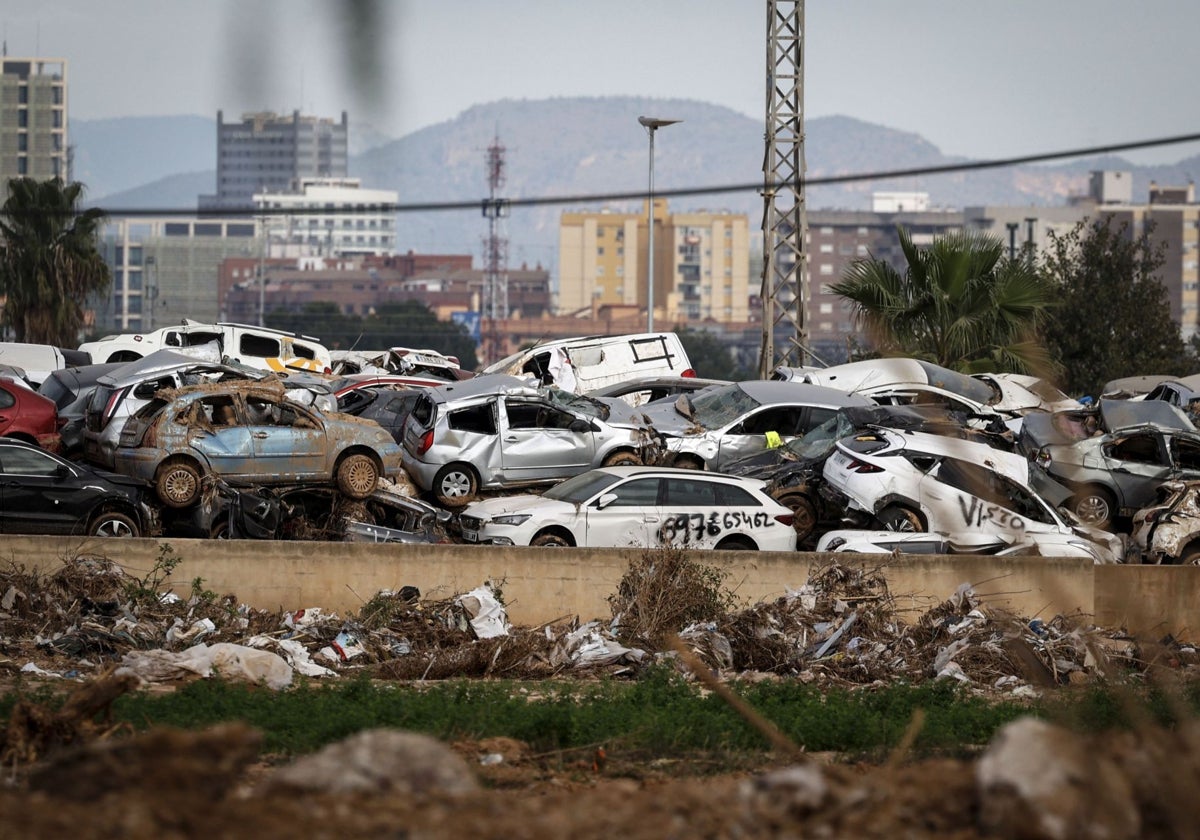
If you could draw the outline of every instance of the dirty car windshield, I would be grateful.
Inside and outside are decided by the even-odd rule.
[[[573,477],[558,484],[543,493],[543,497],[575,504],[581,504],[622,479],[618,476],[598,471],[589,471]]]
[[[695,422],[709,429],[725,426],[762,404],[747,393],[735,382],[728,385],[710,388],[686,397]]]
[[[791,440],[784,444],[787,451],[801,460],[809,460],[822,458],[830,454],[835,448],[838,440],[854,432],[856,428],[843,413],[839,411],[824,422],[812,429],[802,436]]]
[[[988,405],[995,403],[1002,397],[1001,393],[988,382],[930,363],[918,360],[917,364],[925,371],[929,384],[943,389],[977,403]]]

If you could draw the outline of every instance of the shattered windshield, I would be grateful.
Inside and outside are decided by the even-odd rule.
[[[579,505],[621,480],[622,477],[599,471],[589,471],[573,477],[558,484],[543,493],[543,498],[557,500]]]
[[[586,396],[573,393],[554,386],[547,386],[543,391],[550,401],[555,404],[584,415],[603,420],[607,420],[610,413],[610,408],[602,402]]]
[[[835,448],[837,440],[855,432],[855,426],[846,417],[844,413],[839,411],[827,420],[800,437],[791,440],[784,444],[786,451],[797,459],[804,461],[821,459],[829,455]]]
[[[690,419],[706,428],[712,429],[726,426],[762,404],[751,396],[736,383],[727,385],[709,388],[691,395],[685,395],[679,402],[685,401],[691,412]]]

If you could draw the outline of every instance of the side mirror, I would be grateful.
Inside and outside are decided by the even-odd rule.
[[[614,493],[605,493],[598,498],[595,507],[600,510],[601,510],[613,503],[619,497]]]
[[[65,465],[59,464],[54,471],[54,475],[56,479],[64,479],[72,475],[71,469]]]
[[[581,419],[577,419],[572,421],[569,427],[569,430],[576,433],[581,433],[595,430],[594,429],[589,421]]]

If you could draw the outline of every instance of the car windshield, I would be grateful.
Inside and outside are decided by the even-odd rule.
[[[980,404],[992,404],[998,401],[1002,395],[998,389],[990,383],[937,365],[918,360],[918,364],[925,372],[930,385],[940,388]]]
[[[610,410],[608,406],[601,402],[592,398],[570,392],[554,386],[545,387],[544,392],[551,402],[587,416],[604,420],[609,418]]]
[[[832,453],[836,447],[836,441],[856,431],[853,425],[847,418],[844,413],[839,411],[828,419],[805,434],[788,442],[784,445],[787,452],[803,461],[821,459]]]
[[[752,397],[736,383],[710,388],[688,395],[681,396],[677,403],[677,412],[682,404],[688,410],[679,412],[700,425],[710,429],[726,426],[752,410],[759,407],[761,403]]]
[[[543,498],[547,498],[579,505],[621,480],[619,476],[599,471],[589,471],[573,477],[558,484],[543,493]]]

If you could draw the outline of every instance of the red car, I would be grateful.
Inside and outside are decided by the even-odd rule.
[[[9,377],[0,377],[0,436],[24,440],[56,453],[61,450],[61,439],[59,433],[59,420],[55,403],[47,398]]]

